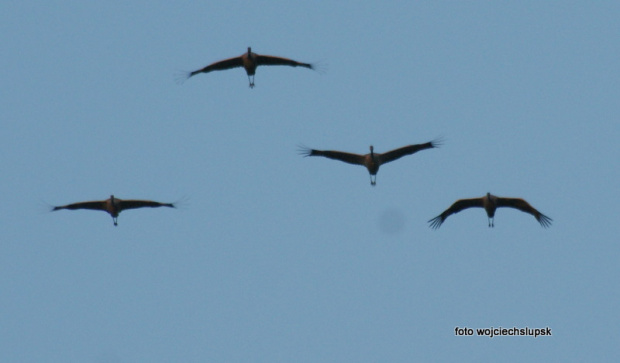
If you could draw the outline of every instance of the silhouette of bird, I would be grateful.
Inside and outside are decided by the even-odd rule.
[[[268,66],[279,65],[296,67],[298,66],[316,70],[316,65],[314,64],[298,62],[290,59],[280,57],[256,54],[251,51],[251,47],[248,47],[247,53],[245,53],[240,56],[219,61],[211,64],[201,69],[191,72],[185,73],[183,78],[186,79],[200,73],[208,73],[212,71],[216,71],[225,70],[238,67],[243,67],[246,71],[249,81],[249,87],[254,88],[254,78],[257,66]]]
[[[175,203],[163,203],[146,200],[122,200],[114,197],[112,194],[109,199],[101,201],[95,201],[81,202],[60,206],[56,206],[51,209],[54,211],[64,209],[73,210],[82,209],[99,210],[108,212],[112,216],[115,227],[117,225],[117,218],[121,211],[129,209],[148,207],[168,207],[175,208]]]
[[[496,209],[500,207],[507,207],[514,208],[533,215],[542,227],[546,228],[551,225],[552,219],[541,213],[524,200],[519,198],[512,198],[498,197],[487,193],[487,195],[479,198],[465,199],[458,200],[454,203],[446,210],[438,216],[428,221],[431,228],[436,229],[440,227],[447,217],[462,210],[469,208],[476,207],[484,208],[487,214],[489,223],[489,227],[494,227],[494,217]]]
[[[328,158],[342,161],[347,163],[361,165],[366,167],[370,175],[370,181],[372,186],[376,185],[376,175],[380,166],[400,158],[406,155],[410,155],[422,150],[439,147],[441,140],[435,140],[422,144],[417,144],[405,146],[385,153],[375,153],[372,144],[370,147],[370,153],[363,155],[337,151],[326,151],[311,149],[300,145],[300,154],[306,156],[322,156]]]

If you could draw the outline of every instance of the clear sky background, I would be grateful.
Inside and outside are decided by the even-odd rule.
[[[0,360],[7,362],[226,362],[613,361],[620,361],[619,337],[620,133],[620,5],[617,1],[423,2],[282,2],[278,1],[162,2],[4,1],[0,7],[1,56],[0,159],[1,222],[0,265]],[[372,188],[365,168],[323,158],[304,158],[297,154],[298,145],[366,154],[371,143],[378,152],[443,137],[444,145],[383,165]],[[243,69],[197,75],[178,86],[173,75],[244,53],[249,45],[256,52],[326,65],[324,74],[302,68],[258,67],[255,89],[250,89]],[[426,223],[460,198],[480,197],[488,192],[501,196],[522,197],[554,220],[550,229],[543,229],[532,216],[512,209],[498,209],[494,229],[488,228],[485,211],[473,208],[452,216],[435,232]],[[122,212],[117,228],[107,213],[91,211],[49,211],[49,206],[106,198],[110,196],[181,203],[178,209],[145,209]],[[455,337],[456,327],[552,328],[552,337]]]

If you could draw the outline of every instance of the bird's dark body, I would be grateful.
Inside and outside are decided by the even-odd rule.
[[[109,199],[100,201],[79,202],[61,206],[56,206],[51,209],[54,211],[64,209],[70,210],[85,209],[105,211],[111,215],[115,226],[118,225],[117,219],[121,211],[129,209],[148,207],[154,208],[155,207],[168,207],[175,208],[174,203],[163,203],[147,200],[124,200],[116,198],[112,194]]]
[[[254,88],[254,77],[258,66],[269,65],[278,65],[295,67],[299,66],[311,69],[316,69],[314,64],[298,62],[291,59],[280,57],[256,54],[251,51],[251,47],[248,47],[247,52],[237,57],[227,59],[216,62],[196,71],[189,72],[185,78],[188,78],[200,73],[208,73],[212,71],[216,71],[225,70],[238,67],[243,67],[247,73],[250,84],[250,88]]]
[[[363,155],[331,150],[318,150],[302,147],[299,152],[305,156],[320,156],[352,164],[365,166],[370,174],[371,185],[376,185],[376,175],[382,165],[400,158],[406,155],[410,155],[422,150],[439,147],[441,140],[435,140],[422,144],[415,144],[406,146],[383,153],[375,153],[372,144],[370,147],[370,153]]]
[[[451,215],[459,212],[465,209],[475,207],[481,207],[485,209],[488,217],[489,227],[494,227],[494,218],[497,207],[511,207],[534,216],[541,226],[546,228],[551,225],[552,219],[541,213],[524,200],[520,198],[514,198],[498,197],[488,193],[484,196],[479,198],[464,199],[458,200],[452,204],[449,208],[436,217],[428,221],[430,223],[430,227],[435,229],[439,228],[444,221]]]

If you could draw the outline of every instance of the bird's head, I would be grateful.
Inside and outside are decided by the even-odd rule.
[[[372,155],[374,153],[374,149],[373,145],[370,145],[369,150],[370,148],[370,154]]]
[[[248,56],[252,55],[251,54],[251,47],[248,47],[248,51],[246,52],[248,52]]]

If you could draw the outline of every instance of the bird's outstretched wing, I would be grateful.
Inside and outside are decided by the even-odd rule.
[[[440,227],[442,223],[446,220],[448,216],[459,212],[465,209],[473,207],[483,207],[483,198],[472,198],[470,199],[460,199],[455,202],[447,209],[438,216],[428,221],[431,228],[436,229]]]
[[[87,202],[82,202],[74,203],[62,206],[53,206],[52,211],[64,209],[72,210],[83,209],[97,210],[101,210],[106,211],[106,201],[89,201]]]
[[[380,154],[380,160],[382,164],[387,163],[400,158],[406,155],[410,155],[422,150],[439,147],[438,146],[442,144],[440,139],[431,141],[423,144],[415,144],[406,146],[384,153]]]
[[[523,199],[517,198],[511,198],[497,197],[497,207],[511,207],[530,214],[534,216],[539,223],[540,223],[542,227],[547,228],[551,225],[552,219],[549,217],[543,214],[530,205],[528,202]]]
[[[216,71],[229,69],[237,67],[243,67],[243,62],[242,57],[235,57],[216,62],[209,65],[201,69],[194,71],[188,73],[188,78],[193,76],[199,73],[207,73],[212,71]]]
[[[153,208],[158,207],[168,207],[175,208],[175,205],[172,203],[162,203],[154,201],[144,200],[119,200],[119,209],[122,210],[140,208],[145,207],[149,207]]]
[[[328,151],[318,150],[312,149],[304,147],[300,147],[300,154],[307,156],[322,156],[328,158],[342,161],[347,163],[360,165],[364,165],[364,156],[362,155],[356,154],[337,151],[333,151],[327,150]]]
[[[263,55],[257,55],[256,59],[257,65],[282,65],[295,67],[299,66],[311,69],[315,69],[313,65],[308,63],[302,63],[291,59],[279,57]]]

